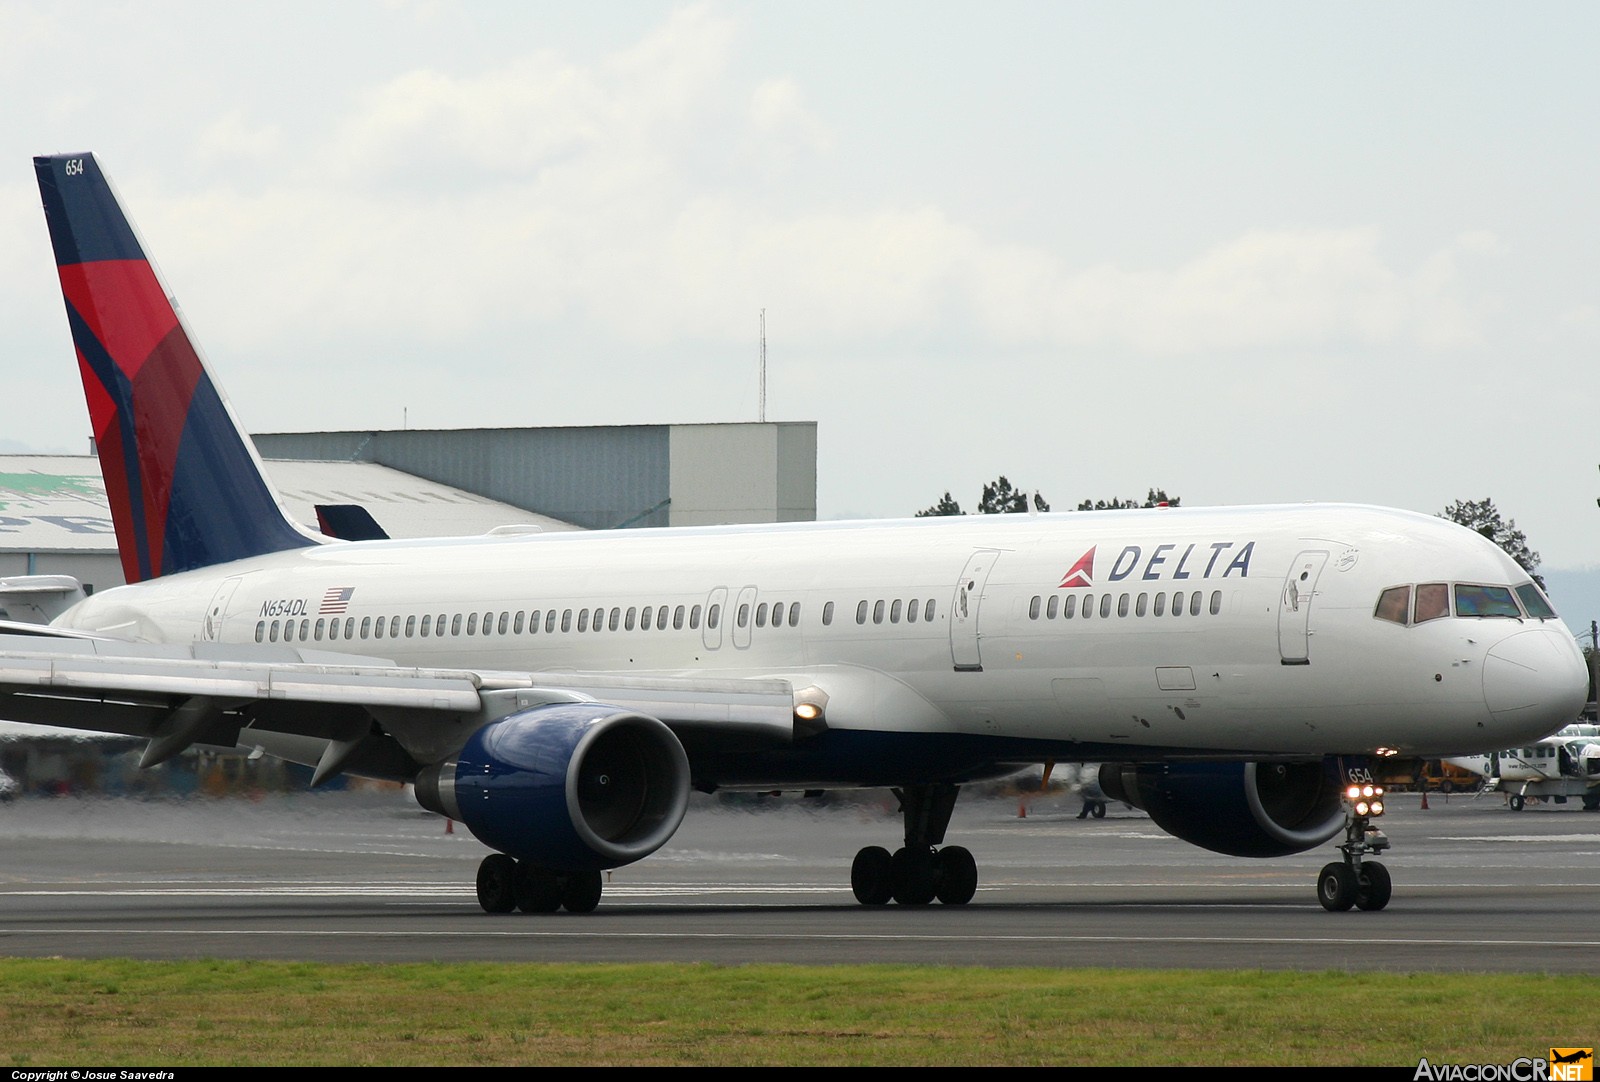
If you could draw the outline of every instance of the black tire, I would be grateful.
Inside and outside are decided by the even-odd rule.
[[[1525,809],[1525,797],[1521,794],[1511,794],[1508,802],[1510,810],[1519,812]]]
[[[910,848],[901,848],[894,853],[891,859],[891,880],[894,900],[901,905],[923,906],[932,902],[936,894],[936,881],[933,851]]]
[[[603,892],[603,883],[601,874],[598,870],[573,873],[567,876],[562,888],[561,905],[570,913],[590,913],[597,907]]]
[[[487,857],[480,863],[476,880],[476,890],[479,903],[485,912],[493,914],[510,913],[516,906],[515,882],[517,869],[516,862],[508,855],[497,853]]]
[[[1107,810],[1107,805],[1103,802],[1097,802],[1092,805],[1091,812],[1092,816],[1097,819],[1102,819],[1106,816]]]
[[[1364,911],[1376,911],[1384,909],[1389,902],[1392,894],[1392,882],[1390,874],[1385,866],[1375,861],[1367,861],[1360,864],[1357,876],[1357,890],[1355,900],[1356,907]]]
[[[563,889],[559,878],[547,869],[525,862],[518,864],[515,882],[516,907],[525,913],[553,913],[561,907],[563,899]]]
[[[1592,790],[1583,797],[1583,810],[1588,811],[1600,811],[1600,790]]]
[[[976,892],[978,876],[975,860],[969,850],[960,846],[949,846],[939,850],[935,857],[936,898],[944,905],[964,905],[971,901]]]
[[[861,905],[878,906],[885,905],[893,899],[892,859],[888,850],[882,847],[873,846],[861,849],[856,855],[851,868],[851,886],[855,897]]]
[[[1359,884],[1354,873],[1346,864],[1336,862],[1325,865],[1319,874],[1317,888],[1318,900],[1325,909],[1331,912],[1341,912],[1349,910],[1355,903]]]

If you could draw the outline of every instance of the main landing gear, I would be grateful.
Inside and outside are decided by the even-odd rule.
[[[602,895],[602,877],[599,871],[585,871],[561,875],[526,861],[517,861],[505,854],[496,853],[484,858],[479,867],[476,883],[478,902],[486,913],[501,914],[519,910],[525,913],[551,913],[563,908],[572,913],[587,913],[595,909]]]
[[[1345,840],[1339,847],[1344,861],[1326,864],[1319,874],[1317,889],[1319,903],[1329,911],[1347,911],[1353,907],[1370,911],[1382,910],[1389,903],[1392,892],[1392,881],[1387,868],[1376,861],[1361,859],[1366,855],[1380,853],[1391,846],[1383,832],[1372,824],[1371,820],[1383,814],[1383,788],[1370,785],[1352,785],[1345,791],[1344,802],[1346,811]]]
[[[976,862],[968,850],[959,846],[941,846],[959,791],[955,784],[909,786],[892,790],[900,801],[905,827],[905,846],[892,853],[878,845],[859,850],[851,868],[851,887],[856,898],[862,905],[881,906],[892,900],[902,905],[927,905],[936,899],[945,905],[964,905],[974,897],[977,885]]]

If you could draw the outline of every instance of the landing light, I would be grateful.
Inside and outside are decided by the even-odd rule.
[[[1382,799],[1384,792],[1382,786],[1367,785],[1350,785],[1345,792],[1345,796],[1352,805],[1355,815],[1363,817],[1373,817],[1382,815],[1384,811]]]

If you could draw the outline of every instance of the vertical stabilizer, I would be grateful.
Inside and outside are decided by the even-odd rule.
[[[248,557],[318,543],[289,520],[262,472],[252,445],[237,424],[110,185],[92,154],[41,156],[34,161],[126,577],[129,583]]]

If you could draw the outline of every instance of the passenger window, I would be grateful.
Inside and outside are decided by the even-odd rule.
[[[1099,615],[1103,618],[1109,618],[1113,599],[1112,595],[1108,593],[1101,596]]]
[[[1152,611],[1153,617],[1162,617],[1165,613],[1165,600],[1166,594],[1157,592],[1154,596]]]
[[[1094,595],[1090,594],[1084,594],[1084,603],[1082,609],[1082,617],[1086,619],[1092,617],[1094,605]]]
[[[1117,608],[1118,617],[1125,617],[1129,614],[1130,599],[1130,595],[1124,593],[1119,596]]]
[[[781,627],[783,623],[784,611],[784,603],[774,603],[772,610],[772,625],[774,628]]]
[[[800,603],[790,603],[788,611],[788,626],[792,628],[797,627],[800,619]]]
[[[1219,615],[1222,607],[1222,595],[1220,591],[1214,591],[1211,595],[1209,610],[1211,615]]]
[[[509,612],[502,612],[499,617],[497,631],[500,635],[506,635],[508,628],[508,624]],[[519,626],[521,617],[519,612],[518,619]]]
[[[556,610],[552,609],[547,612],[545,620],[545,633],[553,633],[557,617]],[[564,613],[562,617],[562,630],[566,630],[566,617]]]
[[[662,605],[657,609],[656,620],[657,628],[663,631],[667,629],[667,622],[668,606]],[[681,605],[679,609],[681,624]]]
[[[1182,591],[1175,591],[1173,595],[1171,614],[1175,616],[1182,616],[1185,596]]]
[[[935,600],[930,598],[926,602],[924,608],[924,622],[932,622],[934,618],[935,608]]]
[[[1386,589],[1381,593],[1375,612],[1375,618],[1403,625],[1408,621],[1411,589],[1409,585]]]
[[[1075,616],[1076,608],[1076,595],[1070,594],[1066,596],[1062,611],[1064,619],[1070,619]]]
[[[476,633],[478,614],[475,612],[468,614],[466,622],[466,636],[474,636]]]
[[[869,606],[867,600],[861,600],[858,605],[856,615],[856,622],[860,625],[866,624]]]
[[[756,625],[758,628],[766,626],[766,619],[768,608],[767,603],[763,602],[757,606],[756,615]]]
[[[265,631],[266,626],[265,621],[258,621],[255,634],[255,641],[259,643],[264,641]]]
[[[572,609],[566,609],[562,612],[560,625],[562,633],[569,632],[572,628]]]
[[[355,617],[348,617],[345,622],[343,637],[348,640],[355,638]]]
[[[698,603],[691,607],[689,615],[689,629],[694,630],[699,629],[701,614],[701,607]],[[716,628],[719,617],[720,605],[713,604],[707,613],[707,627],[712,630]]]
[[[902,604],[901,600],[897,599],[892,602],[890,609],[890,622],[893,624],[899,624],[902,610]]]
[[[591,626],[591,630],[598,633],[604,629],[605,609],[602,607],[597,607],[592,611]]]
[[[417,618],[413,615],[406,618],[405,637],[410,638],[415,637]]]
[[[1148,594],[1141,593],[1138,597],[1136,602],[1135,613],[1136,617],[1145,617],[1148,606]]]
[[[1501,586],[1485,586],[1465,584],[1457,584],[1455,588],[1456,615],[1463,617],[1507,617],[1520,619],[1522,614],[1509,588]]]
[[[1038,620],[1041,612],[1041,597],[1036,595],[1031,598],[1029,609],[1029,618],[1033,620]]]
[[[360,638],[364,640],[368,639],[370,634],[371,621],[371,617],[364,617],[361,622],[360,629]]]
[[[822,622],[823,626],[831,626],[834,608],[834,602],[830,601],[825,603],[822,615]]]
[[[430,633],[431,615],[423,615],[420,627],[420,637],[429,637]]]
[[[587,632],[590,612],[588,608],[578,610],[577,632],[582,633]]]
[[[277,620],[273,620],[270,626],[269,642],[277,642],[279,638],[279,634],[280,622]]]
[[[677,605],[674,611],[673,626],[674,630],[682,630],[685,611],[683,605]]]
[[[513,634],[520,635],[523,633],[525,620],[527,614],[522,610],[518,610],[515,616],[513,627]],[[535,628],[537,624],[537,616],[535,613],[534,621]]]
[[[748,603],[741,603],[737,611],[737,627],[742,628],[747,627],[749,622],[749,607]]]
[[[618,630],[621,617],[620,607],[612,607],[610,611],[609,618],[608,629],[613,632]],[[597,609],[596,628],[598,631],[599,625],[600,611]]]
[[[653,617],[653,606],[643,606],[640,612],[640,630],[644,631],[648,631],[652,629]],[[631,628],[632,622],[632,608],[629,611],[629,625]]]
[[[314,624],[313,635],[315,641],[322,641],[325,627],[325,620],[320,618]]]
[[[1203,596],[1202,591],[1197,590],[1191,593],[1190,608],[1190,616],[1198,616],[1201,611],[1203,600]]]
[[[880,626],[883,621],[885,606],[884,601],[880,599],[874,603],[873,610],[873,623]]]
[[[1448,586],[1443,583],[1430,583],[1417,586],[1415,596],[1415,606],[1414,623],[1418,624],[1449,615],[1449,607]]]

